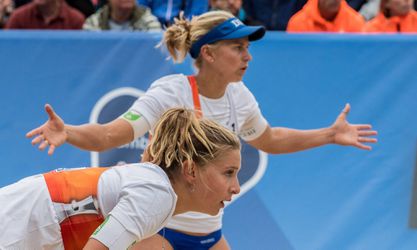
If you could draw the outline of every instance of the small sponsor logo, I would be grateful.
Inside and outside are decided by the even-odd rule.
[[[210,239],[201,240],[200,243],[203,244],[208,244],[213,242],[216,240],[213,238],[208,238]]]
[[[141,116],[138,114],[136,114],[131,111],[130,111],[126,113],[122,116],[126,119],[131,121],[135,121],[139,119]]]
[[[234,27],[238,27],[244,24],[238,19],[235,19],[230,22],[236,26]]]

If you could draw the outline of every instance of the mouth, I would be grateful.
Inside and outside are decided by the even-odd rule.
[[[226,199],[220,202],[221,206],[223,207],[226,205],[224,204],[230,203],[232,199],[231,198],[227,198],[229,199]]]

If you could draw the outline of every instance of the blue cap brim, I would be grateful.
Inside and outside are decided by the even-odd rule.
[[[266,29],[262,26],[241,26],[243,27],[237,30],[236,30],[218,40],[222,40],[237,39],[247,37],[249,41],[255,41],[260,39],[265,35]]]
[[[239,19],[235,18],[231,18],[211,29],[207,34],[203,35],[200,39],[193,43],[189,51],[192,57],[193,58],[197,58],[200,52],[201,47],[205,44],[212,44],[218,41],[225,40],[236,39],[248,37],[248,41],[255,41],[260,39],[264,36],[266,31],[263,26],[247,26],[242,23]]]

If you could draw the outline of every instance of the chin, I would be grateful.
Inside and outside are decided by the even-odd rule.
[[[201,212],[212,216],[216,216],[220,211],[220,207],[218,208],[214,208],[209,210],[203,211]]]
[[[244,76],[240,76],[236,77],[230,80],[229,82],[238,82],[242,81],[243,77]]]
[[[218,208],[218,210],[207,213],[208,214],[212,216],[216,216],[219,212],[220,211]]]

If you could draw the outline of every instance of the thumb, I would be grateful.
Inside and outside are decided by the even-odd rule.
[[[45,110],[47,113],[50,120],[52,120],[56,118],[56,115],[51,105],[49,104],[45,104]]]
[[[348,115],[348,114],[350,111],[350,104],[348,103],[347,102],[342,112],[342,114],[347,115]]]

